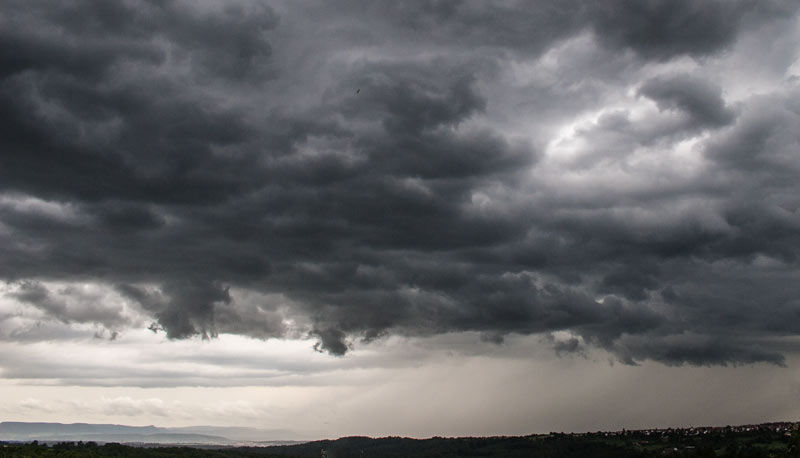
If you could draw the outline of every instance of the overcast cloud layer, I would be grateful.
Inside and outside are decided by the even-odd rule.
[[[8,0],[0,4],[0,277],[4,280],[0,338],[7,341],[68,340],[72,329],[93,325],[98,337],[113,339],[148,326],[172,339],[236,334],[257,338],[307,339],[317,350],[340,356],[394,336],[419,337],[469,331],[486,345],[502,345],[507,336],[541,334],[541,343],[562,355],[603,349],[627,365],[651,360],[670,365],[784,364],[788,348],[782,339],[800,334],[800,80],[797,1],[559,1],[517,2],[422,1],[324,2],[66,1]]]

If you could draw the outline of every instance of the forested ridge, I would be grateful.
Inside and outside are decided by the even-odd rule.
[[[91,442],[45,444],[36,442],[28,443],[0,443],[0,458],[74,457],[101,458],[157,458],[180,457],[207,458],[309,458],[313,457],[336,458],[460,458],[464,457],[487,458],[587,458],[681,457],[712,458],[800,458],[800,435],[796,427],[791,434],[762,428],[745,431],[723,430],[699,433],[682,430],[672,430],[574,434],[552,433],[547,435],[416,439],[397,437],[374,438],[364,437],[349,437],[284,446],[199,448],[187,447],[143,447],[110,443],[101,445]]]

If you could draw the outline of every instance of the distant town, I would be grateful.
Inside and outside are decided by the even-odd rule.
[[[639,435],[660,437],[672,435],[687,437],[726,433],[746,433],[762,431],[768,431],[774,433],[782,433],[789,437],[798,423],[792,422],[771,422],[769,423],[740,425],[732,426],[705,426],[682,428],[657,428],[634,430],[623,429],[618,431],[607,431],[571,433],[565,433],[572,436],[601,435],[608,437],[617,436],[635,436]],[[566,434],[552,432],[548,435]]]

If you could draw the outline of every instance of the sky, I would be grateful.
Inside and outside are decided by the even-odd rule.
[[[0,420],[172,425],[254,425],[287,439],[355,435],[482,435],[745,423],[800,419],[800,4],[790,0],[426,1],[190,0],[8,0],[0,3],[0,388]]]

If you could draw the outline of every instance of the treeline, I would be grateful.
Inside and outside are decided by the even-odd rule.
[[[798,443],[800,439],[797,430],[791,439],[782,432],[759,429],[745,432],[721,431],[709,434],[694,435],[679,431],[657,433],[629,432],[624,434],[598,433],[581,435],[561,434],[540,435],[519,437],[435,438],[421,440],[395,437],[374,439],[365,437],[349,437],[331,441],[319,441],[295,445],[265,448],[263,452],[291,457],[317,458],[323,449],[327,458],[526,458],[649,457],[736,458],[800,458]]]
[[[324,449],[326,458],[467,458],[471,457],[480,458],[528,458],[532,457],[547,458],[593,457],[598,458],[630,458],[642,456],[637,450],[627,448],[620,444],[597,441],[578,440],[566,436],[562,439],[544,438],[540,436],[522,437],[452,438],[413,439],[392,437],[376,439],[361,437],[349,437],[331,441],[322,441],[282,447],[269,447],[268,452],[274,454],[283,454],[287,457],[317,458]]]
[[[758,430],[745,432],[724,431],[711,434],[695,435],[675,432],[652,434],[633,432],[622,434],[599,433],[582,435],[560,434],[509,437],[447,438],[414,439],[395,437],[379,438],[351,437],[283,446],[206,449],[186,447],[135,447],[112,443],[103,445],[92,443],[63,443],[48,445],[36,443],[0,443],[0,458],[67,458],[74,457],[97,458],[178,458],[182,457],[203,458],[317,458],[323,454],[327,458],[635,458],[800,458],[800,433],[796,430],[791,438],[781,432]]]

